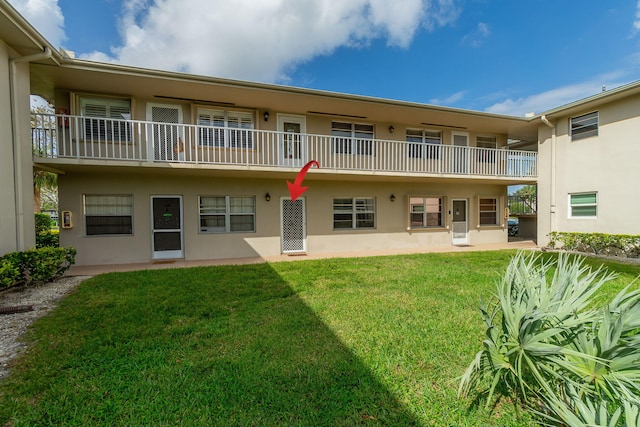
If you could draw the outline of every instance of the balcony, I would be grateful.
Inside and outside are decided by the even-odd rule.
[[[253,168],[257,170],[283,170],[302,167],[308,160],[317,160],[323,170],[332,170],[338,173],[362,173],[398,175],[455,176],[514,178],[534,181],[537,176],[537,153],[533,152],[384,140],[351,138],[237,128],[110,119],[48,114],[32,114],[32,137],[35,161],[65,163],[74,159],[128,162],[148,162],[152,164],[196,165]]]

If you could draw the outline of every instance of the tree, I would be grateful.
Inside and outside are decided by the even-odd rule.
[[[33,167],[33,174],[34,213],[41,213],[42,207],[43,192],[45,195],[45,200],[47,200],[47,208],[53,208],[57,209],[57,175],[53,173]],[[38,128],[40,114],[53,114],[53,107],[40,98],[40,101],[36,100],[31,106],[32,118],[31,122],[32,129]],[[33,150],[35,155],[37,152],[38,148],[34,145]]]
[[[47,194],[49,201],[54,194],[56,200],[55,205],[57,207],[57,175],[50,172],[34,168],[33,173],[33,183],[34,205],[34,212],[39,213],[42,209],[42,195],[43,193]]]

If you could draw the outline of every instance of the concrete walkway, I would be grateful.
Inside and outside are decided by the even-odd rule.
[[[206,260],[172,260],[143,263],[119,264],[84,266],[73,266],[66,272],[65,276],[92,276],[103,273],[174,268],[185,268],[199,266],[232,265],[254,264],[268,262],[296,261],[303,260],[356,257],[414,254],[419,253],[436,253],[482,251],[513,249],[538,249],[534,241],[526,240],[514,242],[495,244],[452,246],[396,250],[384,250],[336,253],[293,255],[283,255],[271,257],[264,257]]]

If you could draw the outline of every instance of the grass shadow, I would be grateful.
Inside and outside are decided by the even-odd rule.
[[[16,425],[308,425],[312,426],[369,425],[418,425],[416,419],[315,314],[268,263],[247,268],[231,267],[199,268],[105,274],[86,281],[51,315],[38,321],[28,337],[34,344],[14,368],[11,377],[0,386],[0,424],[10,422]]]

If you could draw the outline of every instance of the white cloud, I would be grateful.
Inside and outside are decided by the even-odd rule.
[[[95,52],[79,56],[83,58],[201,74],[261,81],[286,81],[288,73],[298,65],[317,56],[330,54],[340,46],[359,46],[379,38],[386,39],[388,45],[404,48],[410,44],[416,32],[423,28],[430,31],[455,21],[460,13],[455,0],[276,0],[187,0],[157,0],[152,3],[144,0],[126,0],[120,27],[122,45],[113,47],[109,53]]]
[[[445,98],[434,98],[429,101],[430,105],[431,104],[442,106],[451,106],[463,99],[466,95],[467,91],[459,91]]]
[[[611,73],[611,74],[600,76],[589,81],[557,88],[537,94],[515,99],[510,98],[495,104],[485,110],[492,113],[518,116],[523,116],[531,111],[538,114],[550,109],[570,103],[600,93],[603,87],[610,89],[625,84],[618,80],[623,76],[619,73]]]
[[[640,30],[640,0],[637,2],[636,9],[635,19],[633,23],[633,27],[634,33],[638,33]]]
[[[480,21],[474,31],[464,36],[461,41],[461,45],[468,46],[475,48],[483,44],[486,39],[490,36],[491,32],[489,25]]]
[[[58,4],[58,0],[10,0],[11,5],[48,40],[53,46],[58,47],[62,45],[67,38],[64,29],[64,16]]]

